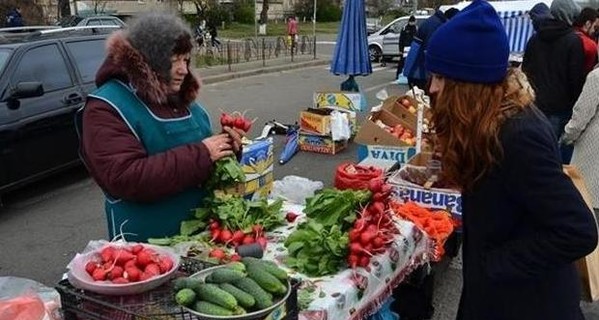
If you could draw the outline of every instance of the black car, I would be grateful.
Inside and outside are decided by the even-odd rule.
[[[73,27],[29,32],[16,32],[13,28],[7,33],[0,29],[0,193],[57,171],[79,163],[78,152],[78,139],[74,125],[74,114],[83,106],[87,94],[95,89],[95,75],[105,56],[105,41],[112,28]]]

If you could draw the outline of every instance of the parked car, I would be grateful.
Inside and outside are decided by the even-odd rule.
[[[75,15],[64,18],[57,24],[63,27],[82,26],[114,26],[125,27],[127,24],[117,17],[108,15],[100,15],[88,16],[84,17]]]
[[[381,18],[367,18],[366,20],[367,34],[370,35],[374,33],[380,29],[381,27]]]
[[[396,19],[368,37],[368,41],[369,57],[372,62],[376,62],[382,59],[383,61],[390,60],[396,57],[399,57],[399,40],[400,32],[408,22],[409,16],[404,16]],[[430,16],[418,15],[414,17],[416,18],[417,25],[419,25]]]
[[[0,43],[0,194],[6,191],[79,163],[78,150],[78,137],[75,130],[74,121],[75,112],[82,107],[88,94],[95,89],[95,75],[105,56],[105,41],[112,28],[102,27],[75,27],[73,28],[61,28],[15,34],[13,29]]]

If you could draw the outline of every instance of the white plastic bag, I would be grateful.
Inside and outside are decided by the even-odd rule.
[[[60,320],[60,294],[54,289],[32,280],[23,278],[13,277],[0,277],[0,320],[17,320],[21,319],[34,320]]]
[[[339,141],[348,140],[351,135],[349,124],[349,119],[347,113],[338,111],[331,111],[331,134],[333,141]]]
[[[322,189],[325,185],[320,181],[315,181],[302,177],[292,175],[286,176],[281,180],[274,181],[273,185],[273,189],[270,196],[273,199],[281,198],[289,202],[302,205],[305,204],[305,199],[314,195],[315,191]]]

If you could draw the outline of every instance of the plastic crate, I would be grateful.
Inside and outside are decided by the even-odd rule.
[[[74,288],[66,279],[59,282],[56,288],[60,295],[64,320],[197,320],[196,316],[186,311],[174,303],[173,290],[170,281],[157,288],[141,294],[125,296],[106,296]],[[214,265],[206,262],[191,258],[182,258],[179,272],[176,276],[187,276]],[[297,300],[297,288],[300,284],[292,279],[291,293],[286,303],[287,315],[282,319],[287,320],[297,320],[299,315]]]

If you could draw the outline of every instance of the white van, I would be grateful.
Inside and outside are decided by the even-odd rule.
[[[368,37],[368,41],[369,57],[372,62],[376,62],[381,59],[384,61],[399,57],[399,40],[400,32],[408,22],[409,16],[404,16],[396,19]],[[416,18],[417,25],[419,25],[430,16],[424,15],[417,15]],[[406,53],[409,48],[410,47],[406,47]]]

